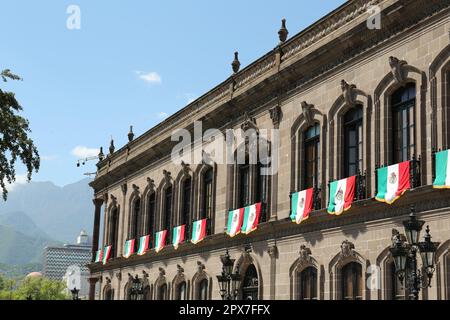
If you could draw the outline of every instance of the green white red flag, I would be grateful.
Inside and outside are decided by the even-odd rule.
[[[244,213],[243,224],[241,230],[244,234],[248,234],[253,231],[257,229],[257,224],[258,226],[261,210],[261,203],[258,203],[251,205],[244,208]]]
[[[227,227],[227,229],[226,233],[231,237],[233,237],[241,232],[242,222],[243,224],[244,212],[244,208],[240,208],[235,210],[229,211]]]
[[[180,225],[182,226],[175,227],[173,230],[172,245],[173,243],[174,249],[177,249],[179,245],[179,244],[183,242],[185,238],[185,225]]]
[[[385,167],[377,169],[378,186],[377,191],[376,200],[390,204],[391,204],[407,191],[410,187],[410,161],[406,161],[400,163]]]
[[[126,258],[130,257],[134,252],[135,243],[135,239],[131,239],[126,241],[124,247],[124,251],[123,256]]]
[[[292,211],[290,217],[292,221],[298,224],[305,220],[309,218],[309,215],[313,208],[313,187],[308,189],[291,194],[291,205]]]
[[[205,238],[206,234],[206,225],[207,219],[202,219],[193,222],[191,242],[195,244],[201,241]]]
[[[140,255],[141,255],[145,254],[149,247],[150,234],[145,236],[141,236],[139,242],[139,246],[137,254]]]
[[[436,171],[435,180],[433,183],[433,188],[437,188],[439,189],[446,188],[450,188],[450,150],[445,150],[435,154],[435,169]]]
[[[103,264],[106,264],[110,257],[110,254],[112,246],[110,245],[104,248],[102,259],[103,259]]]
[[[99,262],[102,261],[102,249],[100,249],[96,251],[96,253],[95,262]]]
[[[328,209],[328,213],[332,214],[339,215],[346,211],[351,207],[354,197],[355,192],[355,188],[356,176],[353,176],[336,181],[330,183],[330,197]]]
[[[161,251],[164,247],[165,246],[167,230],[163,230],[158,232],[155,234],[155,252],[157,252]]]

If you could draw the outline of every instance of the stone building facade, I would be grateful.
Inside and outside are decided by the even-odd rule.
[[[450,299],[450,191],[432,189],[434,173],[433,153],[450,147],[450,2],[442,0],[351,0],[301,32],[287,39],[287,28],[279,30],[280,41],[276,48],[240,71],[237,53],[233,65],[234,73],[225,81],[135,140],[131,132],[128,144],[116,151],[112,144],[109,153],[98,164],[98,172],[93,182],[95,211],[93,250],[98,250],[99,237],[114,248],[108,263],[90,263],[92,289],[99,283],[101,288],[99,299],[128,299],[131,279],[137,276],[143,283],[146,299],[221,299],[216,276],[222,271],[220,256],[228,249],[238,271],[248,281],[240,291],[240,298],[277,299],[392,299],[404,297],[405,293],[393,275],[393,265],[389,249],[394,228],[403,232],[402,222],[414,204],[417,215],[429,225],[434,241],[439,241],[436,270],[430,287],[421,291],[421,299]],[[279,130],[278,159],[279,171],[260,180],[253,165],[248,169],[244,188],[239,165],[209,162],[176,164],[171,161],[171,152],[178,141],[171,141],[171,133],[179,128],[195,131],[194,121],[201,121],[202,129],[216,128],[220,130],[246,128]],[[189,222],[204,217],[208,219],[208,236],[198,244],[182,243],[176,251],[170,244],[157,254],[153,249],[141,256],[123,257],[123,244],[127,239],[179,225],[183,219]],[[376,201],[376,168],[411,159],[417,165],[413,188],[391,205]],[[326,209],[329,198],[328,183],[352,174],[360,174],[364,192],[343,215],[329,215]],[[225,234],[229,209],[238,209],[242,201],[250,203],[263,201],[263,215],[257,230],[247,235],[240,234],[232,238]],[[312,184],[316,189],[317,206],[308,219],[297,225],[290,220],[290,194]],[[381,28],[369,28],[368,24],[374,9],[379,8]],[[104,225],[104,234],[99,234],[100,223]],[[101,209],[105,212],[104,221],[100,221]]]

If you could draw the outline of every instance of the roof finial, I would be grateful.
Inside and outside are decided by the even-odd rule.
[[[279,31],[278,32],[279,37],[280,41],[280,44],[285,42],[287,38],[289,32],[288,31],[286,27],[286,20],[284,17],[282,20],[282,25]]]
[[[133,141],[134,138],[133,127],[134,126],[130,125],[130,130],[128,134],[128,140],[129,142]]]
[[[100,147],[100,151],[98,155],[99,160],[102,161],[104,159],[103,148],[104,147]]]
[[[113,154],[115,150],[114,141],[111,136],[111,140],[110,144],[109,149],[110,154]]]
[[[234,54],[234,59],[231,65],[232,65],[233,72],[236,73],[238,72],[240,67],[240,63],[238,58],[238,54],[237,50]]]

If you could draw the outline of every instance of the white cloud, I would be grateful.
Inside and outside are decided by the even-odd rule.
[[[10,184],[7,181],[6,184],[6,188],[8,191],[9,192],[13,191],[17,186],[25,184],[28,182],[27,179],[27,174],[19,174],[15,176],[16,180],[14,183]]]
[[[151,72],[135,71],[135,72],[141,80],[143,80],[148,83],[153,84],[160,84],[162,81],[161,76],[156,72]]]
[[[76,146],[71,152],[71,154],[79,158],[85,158],[93,156],[97,156],[99,152],[99,149],[93,148],[89,148],[85,146]]]

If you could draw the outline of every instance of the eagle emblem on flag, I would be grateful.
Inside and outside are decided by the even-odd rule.
[[[392,172],[388,179],[388,180],[390,184],[395,184],[397,181],[397,174],[396,176],[395,172]]]
[[[238,219],[238,215],[234,214],[236,215],[233,215],[233,216],[232,220],[234,224]]]
[[[302,197],[299,203],[300,208],[304,208],[305,200],[304,196],[303,199]]]
[[[335,198],[337,199],[335,200],[342,201],[343,199],[343,192],[342,188],[339,188],[339,189],[336,194]]]
[[[255,216],[255,212],[254,211],[250,211],[249,216],[249,220],[252,221],[254,220]]]

